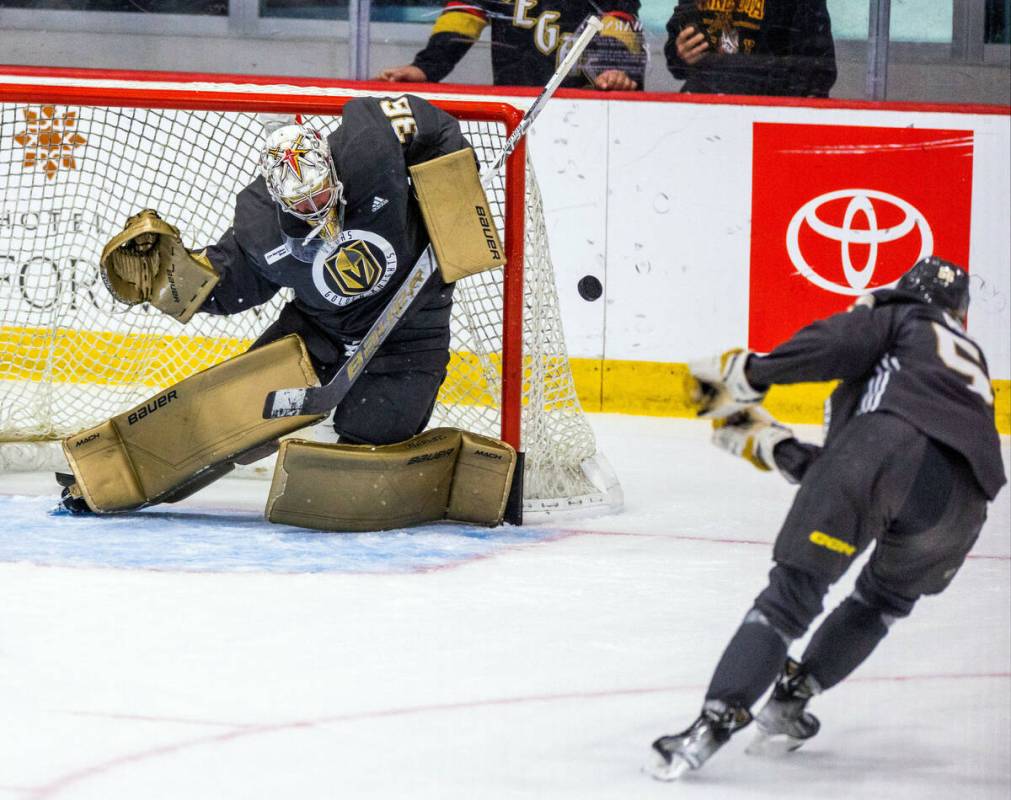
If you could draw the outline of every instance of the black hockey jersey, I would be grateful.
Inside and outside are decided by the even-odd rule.
[[[667,25],[668,38],[665,48],[668,69],[676,79],[685,81],[682,92],[786,96],[827,97],[838,76],[830,19],[825,0],[680,0]],[[676,40],[681,31],[689,25],[706,35],[710,48],[696,64],[688,65],[678,56]]]
[[[994,418],[993,391],[983,353],[955,319],[938,307],[926,303],[914,294],[895,290],[879,290],[873,294],[873,306],[857,305],[852,311],[835,315],[808,325],[766,356],[752,356],[747,363],[748,378],[757,385],[784,384],[841,379],[828,401],[826,448],[853,416],[877,411],[898,415],[929,437],[957,451],[968,460],[983,491],[992,499],[1006,480]]]
[[[455,118],[417,97],[406,96],[394,99],[360,98],[347,102],[341,124],[328,138],[338,177],[343,182],[346,204],[336,250],[324,260],[314,258],[324,243],[317,237],[306,243],[309,224],[283,211],[271,198],[261,176],[238,193],[233,225],[206,253],[222,279],[200,310],[216,314],[236,313],[266,302],[284,286],[294,290],[294,300],[281,313],[302,336],[315,360],[327,365],[342,362],[351,348],[363,337],[428,245],[429,237],[408,180],[407,167],[469,146]],[[443,365],[448,344],[452,289],[436,274],[373,359],[371,370],[396,369],[410,364],[423,369]]]
[[[623,70],[643,88],[646,60],[645,46],[638,18],[639,0],[610,0],[600,5],[588,0],[449,0],[435,24],[426,47],[416,55],[413,65],[421,69],[430,81],[437,82],[443,80],[479,37],[487,24],[491,24],[493,84],[497,85],[544,86],[564,56],[566,42],[586,17],[592,13],[603,18],[604,30],[591,42],[590,49],[599,48],[596,73],[604,70],[601,61],[612,61],[610,68]],[[574,70],[561,86],[571,88],[585,88],[590,84],[588,77]]]

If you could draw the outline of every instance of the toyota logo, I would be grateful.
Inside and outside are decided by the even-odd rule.
[[[786,241],[788,255],[799,273],[812,283],[832,293],[857,296],[867,292],[877,265],[880,245],[901,239],[910,234],[914,227],[918,230],[920,239],[920,253],[917,260],[933,253],[933,235],[927,220],[917,208],[903,199],[889,193],[868,189],[846,189],[823,194],[807,202],[794,214],[787,228]],[[843,273],[848,286],[824,278],[805,258],[800,249],[799,238],[804,224],[823,238],[839,243]],[[819,217],[818,211],[826,204],[839,199],[848,200],[840,227],[830,224]],[[902,218],[898,224],[879,229],[874,201],[890,205],[901,212]],[[850,249],[852,245],[869,245],[865,264],[858,269],[852,262]],[[866,220],[866,227],[854,228],[853,223],[858,214]]]

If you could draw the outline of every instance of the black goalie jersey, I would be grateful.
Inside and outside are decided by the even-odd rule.
[[[982,351],[952,316],[910,293],[894,290],[875,291],[873,307],[859,305],[850,312],[838,314],[807,326],[766,356],[753,356],[748,360],[747,374],[755,384],[781,384],[842,379],[829,400],[826,446],[855,415],[881,411],[900,416],[926,435],[960,453],[967,460],[986,495],[992,500],[1006,480],[994,418],[993,390]]]
[[[592,14],[602,18],[604,29],[591,43],[583,60],[584,74],[574,70],[561,86],[571,88],[585,88],[597,74],[608,69],[621,69],[643,88],[647,52],[638,18],[639,0],[613,0],[600,4],[587,0],[449,0],[434,26],[426,47],[416,55],[413,64],[424,72],[429,81],[442,81],[478,39],[486,25],[491,24],[492,71],[494,85],[544,86],[551,77],[567,50],[567,43],[585,18]]]
[[[200,310],[215,314],[234,314],[264,303],[284,287],[294,290],[294,300],[282,309],[279,333],[298,332],[318,364],[339,364],[365,334],[430,242],[408,179],[407,167],[469,146],[455,119],[418,97],[408,96],[393,99],[357,98],[347,103],[340,126],[328,138],[338,177],[344,184],[343,228],[335,247],[317,238],[305,241],[311,229],[304,221],[284,212],[271,198],[261,176],[238,193],[233,226],[206,252],[222,279]],[[370,364],[371,371],[443,368],[447,355],[452,288],[435,275],[405,317],[393,331]],[[326,247],[325,257],[316,257]]]

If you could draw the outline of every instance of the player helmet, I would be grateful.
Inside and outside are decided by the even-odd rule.
[[[336,230],[336,208],[343,203],[343,185],[338,178],[329,146],[318,131],[304,124],[289,124],[277,128],[269,133],[260,160],[260,170],[272,198],[287,212],[316,226],[331,222]]]
[[[965,325],[970,297],[969,292],[969,279],[967,273],[957,265],[934,256],[929,256],[920,260],[897,281],[896,288],[915,294],[930,304],[939,306],[955,315],[961,323]]]

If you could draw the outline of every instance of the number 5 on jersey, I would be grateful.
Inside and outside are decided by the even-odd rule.
[[[934,322],[932,326],[937,340],[937,353],[942,362],[949,368],[966,379],[969,389],[981,396],[987,405],[992,405],[994,401],[993,389],[983,364],[983,360],[980,350],[972,341],[960,336],[940,323]]]

